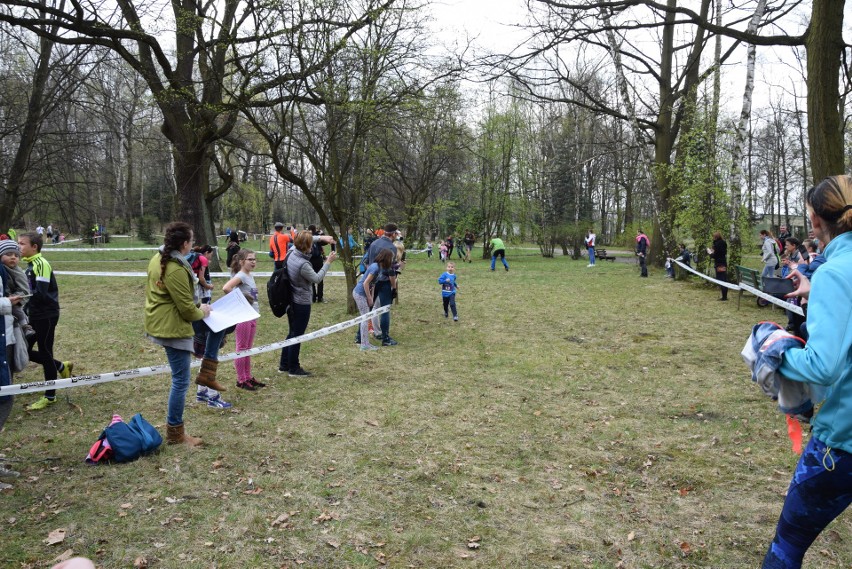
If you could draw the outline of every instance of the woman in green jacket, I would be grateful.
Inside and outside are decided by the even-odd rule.
[[[187,223],[173,222],[165,230],[164,244],[149,262],[147,279],[144,323],[146,333],[153,342],[164,347],[171,368],[172,382],[168,401],[167,422],[167,442],[171,444],[182,443],[194,446],[202,445],[202,439],[185,435],[183,420],[186,393],[189,388],[193,330],[191,322],[202,319],[210,314],[210,305],[204,304],[198,305],[194,295],[194,279],[193,272],[185,257],[193,245],[193,231]]]

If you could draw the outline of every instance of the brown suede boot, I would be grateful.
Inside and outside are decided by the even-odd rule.
[[[218,391],[226,391],[226,387],[222,386],[216,379],[216,375],[218,366],[218,361],[205,358],[202,361],[200,371],[196,379],[197,384],[214,389]]]
[[[167,425],[167,444],[186,444],[192,447],[202,446],[203,442],[201,438],[193,437],[185,434],[183,423],[178,425]]]

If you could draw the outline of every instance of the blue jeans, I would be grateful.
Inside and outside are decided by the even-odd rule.
[[[8,364],[11,360],[13,356],[13,346],[6,346],[6,349],[0,351],[0,387],[8,386],[12,384],[12,374]],[[0,397],[0,401],[12,401],[12,395]],[[0,325],[4,325],[2,318],[0,315]]]
[[[355,342],[361,346],[365,346],[369,345],[369,330],[368,332],[369,320],[364,320],[357,329],[355,338]],[[353,289],[352,295],[360,314],[363,315],[370,311],[366,296],[357,294]]]
[[[291,303],[290,308],[287,314],[289,326],[289,332],[286,340],[303,335],[307,328],[309,322],[311,310],[311,304],[303,305],[304,304]],[[296,371],[301,367],[299,359],[301,344],[295,344],[282,349],[279,365],[279,370],[286,370],[292,372]]]
[[[392,303],[392,296],[393,292],[389,279],[382,281],[377,281],[375,287],[375,292],[374,309],[383,306],[390,306]],[[379,322],[383,341],[390,339],[389,333],[390,323],[390,311],[380,315]]]
[[[587,248],[588,252],[589,262],[591,265],[595,265],[595,251],[594,247],[589,247]]]
[[[491,270],[494,270],[497,256],[500,256],[503,266],[507,269],[510,267],[505,259],[505,249],[501,249],[492,252],[491,263]]]
[[[772,264],[765,264],[760,277],[775,277],[775,263]]]
[[[11,385],[11,371],[8,366],[8,362],[12,359],[13,350],[14,346],[7,346],[5,350],[2,350],[2,354],[3,360],[0,364],[0,386],[6,386]],[[9,395],[0,397],[0,429],[1,431],[11,412],[13,405],[13,396]],[[2,321],[2,317],[0,317],[0,325],[4,325]]]
[[[168,362],[171,368],[172,378],[172,383],[169,395],[167,415],[167,425],[174,426],[183,424],[183,413],[185,405],[186,393],[190,383],[190,374],[191,352],[170,347],[165,347]]]
[[[444,313],[446,317],[448,313],[448,308],[451,310],[454,317],[458,317],[456,304],[455,300],[456,294],[449,295],[451,296],[442,297]]]
[[[763,562],[762,569],[798,569],[807,550],[823,529],[852,503],[852,455],[837,449],[827,450],[826,444],[812,436],[798,463],[786,497],[775,535]]]
[[[222,340],[226,334],[227,328],[217,332],[212,332],[203,320],[192,321],[193,331],[200,341],[202,338],[205,348],[204,349],[203,357],[207,359],[218,361],[218,355]]]

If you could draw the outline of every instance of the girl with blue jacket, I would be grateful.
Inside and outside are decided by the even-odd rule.
[[[852,503],[852,394],[852,266],[852,179],[848,176],[833,176],[824,180],[808,191],[806,198],[808,214],[815,234],[825,246],[824,255],[827,261],[813,276],[812,283],[797,270],[791,276],[798,281],[798,288],[791,295],[808,297],[809,310],[807,320],[809,339],[803,348],[788,349],[784,354],[780,372],[787,379],[825,386],[826,394],[822,407],[812,420],[812,436],[798,463],[789,488],[773,540],[763,562],[763,568],[799,568],[807,550],[823,529]]]

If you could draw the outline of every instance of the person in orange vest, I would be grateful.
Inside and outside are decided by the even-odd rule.
[[[274,264],[275,270],[283,268],[285,259],[288,252],[288,248],[292,245],[293,238],[290,231],[284,231],[284,224],[281,222],[276,222],[274,225],[275,232],[271,235],[269,243],[270,255],[274,260]]]

